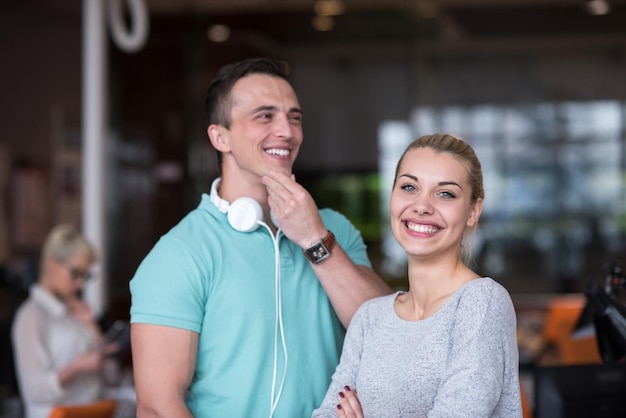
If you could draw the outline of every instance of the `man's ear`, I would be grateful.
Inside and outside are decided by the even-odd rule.
[[[221,152],[225,152],[229,151],[227,130],[223,126],[215,124],[211,124],[207,129],[207,133],[213,147],[217,150]]]

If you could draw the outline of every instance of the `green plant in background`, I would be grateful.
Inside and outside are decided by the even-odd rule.
[[[366,243],[381,241],[384,221],[381,216],[380,185],[380,175],[376,173],[346,173],[344,174],[332,174],[318,177],[317,181],[313,181],[311,190],[319,207],[330,207],[344,214],[361,232]]]

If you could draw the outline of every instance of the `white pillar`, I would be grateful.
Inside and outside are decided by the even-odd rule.
[[[106,212],[105,187],[104,181],[106,162],[106,151],[105,140],[106,136],[107,104],[106,86],[107,82],[107,66],[105,0],[83,0],[83,29],[82,114],[82,231],[95,248],[98,258],[94,266],[95,277],[85,285],[85,298],[98,318],[104,312],[107,300],[106,290],[107,276],[106,232],[104,228]]]

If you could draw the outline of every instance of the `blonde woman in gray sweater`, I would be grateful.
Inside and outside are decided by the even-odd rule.
[[[464,240],[477,226],[482,209],[484,194],[480,162],[469,144],[457,137],[445,134],[437,134],[422,137],[410,144],[398,163],[390,201],[390,217],[393,234],[408,255],[409,290],[366,301],[353,317],[347,332],[341,359],[322,405],[312,413],[313,417],[361,418],[388,417],[490,417],[513,418],[522,416],[519,382],[515,311],[508,292],[491,278],[481,277],[467,266],[468,253],[464,249]]]

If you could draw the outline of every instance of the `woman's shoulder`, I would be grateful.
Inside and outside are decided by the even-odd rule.
[[[39,303],[31,294],[27,299],[23,301],[17,309],[14,316],[13,323],[13,327],[14,331],[22,331],[26,329],[34,329],[43,326],[45,327],[48,320],[53,317],[55,312],[51,312]]]
[[[487,294],[493,294],[497,296],[504,296],[509,297],[508,291],[499,283],[495,280],[490,277],[484,276],[486,277],[481,277],[471,280],[464,285],[461,289],[466,293],[471,294],[478,294],[482,295]]]
[[[380,318],[380,315],[386,312],[393,311],[394,307],[394,302],[396,298],[403,291],[396,291],[396,292],[386,295],[375,297],[364,302],[361,305],[357,310],[354,317],[360,317],[365,318],[374,316]]]
[[[473,307],[473,309],[480,308],[486,309],[495,306],[505,310],[509,310],[513,309],[512,301],[509,292],[500,283],[489,277],[481,277],[472,280],[465,284],[457,293],[460,306],[466,306]]]
[[[379,308],[386,307],[393,304],[398,295],[406,292],[398,290],[390,294],[375,297],[366,301],[362,305],[362,307],[365,306],[371,309],[375,309]]]

